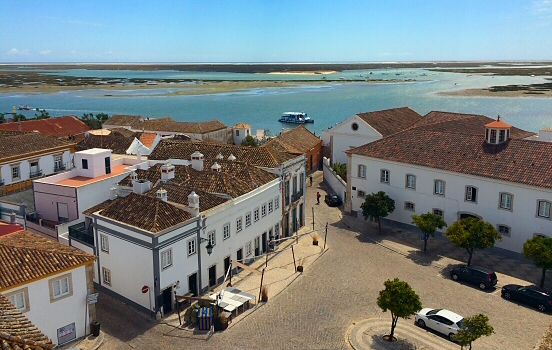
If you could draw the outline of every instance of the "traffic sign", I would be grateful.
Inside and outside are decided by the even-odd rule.
[[[141,290],[143,294],[148,293],[149,289],[150,288],[146,285],[145,284],[142,288],[142,290]]]

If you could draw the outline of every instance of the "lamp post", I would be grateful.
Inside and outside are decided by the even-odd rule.
[[[208,255],[212,255],[211,254],[213,250],[214,246],[209,238],[201,237],[201,233],[199,229],[197,232],[197,242],[199,243],[199,247],[197,250],[198,254],[197,255],[198,261],[199,283],[199,293],[201,294],[203,288],[202,287],[202,274],[201,253],[201,243],[202,243],[206,241],[209,243],[206,245],[206,248]],[[201,229],[203,232],[203,236],[205,236],[206,226],[206,218],[202,218],[202,225]]]

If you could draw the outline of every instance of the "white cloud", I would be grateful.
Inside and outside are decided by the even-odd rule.
[[[39,52],[41,53],[40,54],[44,55],[48,55],[53,51],[49,50],[44,50]]]
[[[534,1],[533,3],[532,10],[533,14],[534,14],[540,17],[550,17],[551,14],[552,16],[552,0],[542,0],[540,1]]]
[[[17,48],[13,48],[7,52],[6,53],[7,55],[14,56],[27,56],[29,55],[29,51],[25,49],[26,50],[18,50]]]

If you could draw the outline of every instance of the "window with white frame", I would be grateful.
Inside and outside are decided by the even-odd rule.
[[[444,217],[444,213],[442,209],[435,208],[434,210],[433,208],[433,214],[436,215],[443,217]]]
[[[415,204],[411,202],[405,202],[404,205],[405,210],[411,211],[415,211]]]
[[[274,208],[277,209],[279,208],[279,196],[276,196],[274,200]]]
[[[268,211],[269,213],[273,212],[273,203],[272,199],[268,201]]]
[[[511,229],[510,227],[505,225],[499,225],[501,224],[497,225],[497,231],[503,236],[508,236],[508,238],[511,234]]]
[[[230,237],[230,223],[225,223],[223,227],[223,238],[224,240]]]
[[[477,193],[478,191],[476,187],[470,186],[466,186],[465,201],[470,202],[477,203]]]
[[[442,180],[434,180],[434,194],[443,196],[445,192],[445,182]]]
[[[240,217],[236,219],[236,232],[241,232],[242,230],[242,217]]]
[[[161,263],[162,269],[165,269],[173,265],[172,249],[167,249],[161,253]]]
[[[12,181],[19,180],[20,178],[20,170],[19,165],[15,166],[12,166],[11,169],[12,177]]]
[[[197,249],[196,248],[196,240],[195,238],[188,241],[188,256],[192,256],[192,255],[196,254]]]
[[[58,155],[54,156],[54,169],[57,170],[61,169],[62,165],[62,157],[61,155]]]
[[[406,182],[405,187],[411,189],[415,189],[416,187],[416,176],[412,174],[406,174]]]
[[[216,244],[216,230],[213,230],[208,233],[208,237],[209,243],[213,246],[217,245]]]
[[[550,211],[551,203],[547,201],[541,200],[539,200],[538,203],[538,211],[537,213],[538,217],[549,218],[550,218]]]
[[[383,169],[381,169],[380,174],[380,182],[384,183],[388,183],[389,185],[389,170]]]
[[[259,219],[259,208],[255,208],[254,211],[254,220],[256,223]]]
[[[501,209],[508,210],[512,211],[513,195],[509,193],[500,193],[500,202],[499,206]]]
[[[100,234],[100,240],[101,250],[104,252],[109,253],[109,243],[108,238],[106,235],[102,234]]]
[[[72,295],[72,281],[71,274],[67,274],[60,277],[57,277],[49,280],[50,294],[50,301],[52,302]]]
[[[247,243],[246,244],[246,256],[250,256],[252,253],[252,242],[251,241]]]
[[[247,227],[251,225],[251,212],[247,212],[249,213],[246,213],[245,218],[245,226]]]
[[[366,166],[361,164],[362,165],[358,165],[358,178],[366,178]]]
[[[25,288],[6,294],[5,295],[12,304],[18,309],[22,312],[26,312],[30,310],[29,306],[28,289],[26,286]]]
[[[111,273],[109,269],[102,267],[102,276],[103,284],[110,286],[111,286]]]
[[[267,213],[267,205],[265,202],[263,205],[262,203],[261,210],[261,217],[265,217]]]
[[[361,190],[357,190],[357,197],[361,198],[365,198],[366,196],[365,191]]]

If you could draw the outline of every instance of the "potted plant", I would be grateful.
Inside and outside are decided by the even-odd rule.
[[[319,236],[317,232],[314,232],[312,236],[313,241],[313,245],[318,246]]]
[[[303,272],[303,270],[304,258],[302,258],[298,260],[298,264],[296,270],[298,272]]]
[[[224,330],[228,328],[229,321],[224,312],[221,312],[220,316],[221,330]]]
[[[266,302],[268,301],[268,290],[267,286],[263,286],[261,290],[261,301]]]

